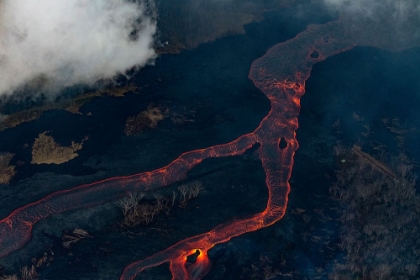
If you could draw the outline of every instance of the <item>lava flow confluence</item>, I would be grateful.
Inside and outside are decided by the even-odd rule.
[[[298,147],[295,137],[295,132],[298,126],[297,119],[300,108],[300,98],[304,92],[304,83],[310,73],[311,65],[327,56],[322,56],[308,64],[310,46],[314,47],[314,40],[309,40],[309,44],[300,44],[298,49],[295,42],[300,38],[309,39],[302,34],[290,41],[275,46],[265,56],[254,62],[251,68],[250,77],[256,85],[271,100],[271,110],[253,133],[247,134],[228,144],[219,145],[196,151],[186,152],[167,166],[150,172],[141,173],[130,176],[109,178],[95,183],[82,185],[71,189],[53,193],[40,200],[17,209],[0,221],[0,258],[20,248],[30,240],[33,224],[53,214],[73,209],[93,206],[119,197],[131,191],[147,191],[176,182],[185,178],[188,171],[206,158],[239,155],[256,143],[260,143],[259,156],[266,174],[266,183],[269,190],[269,197],[266,210],[248,218],[236,220],[219,225],[210,232],[186,239],[148,258],[130,265],[123,272],[121,279],[134,279],[139,272],[146,268],[155,266],[165,262],[170,262],[170,268],[174,279],[201,279],[209,270],[211,265],[206,252],[215,245],[229,240],[233,237],[271,225],[283,217],[287,206],[287,199],[290,188],[288,181],[290,177],[293,164],[293,156]],[[201,252],[195,263],[187,264],[186,259],[189,253],[194,250]],[[286,148],[280,148],[280,139],[284,139],[287,144]],[[293,59],[289,59],[287,54],[294,54]],[[287,52],[291,42],[294,47]],[[279,62],[283,67],[278,69]]]
[[[211,268],[211,263],[207,255],[209,249],[234,237],[269,226],[281,219],[285,215],[290,188],[289,181],[292,172],[294,152],[299,148],[295,133],[298,127],[298,117],[300,109],[300,99],[305,92],[305,82],[309,77],[313,65],[331,56],[350,49],[357,45],[368,45],[393,49],[402,49],[391,39],[392,33],[386,25],[354,23],[346,24],[339,20],[327,24],[311,26],[294,38],[271,48],[264,56],[253,62],[249,76],[257,87],[267,96],[271,103],[271,110],[254,132],[242,136],[233,142],[183,154],[167,166],[156,170],[124,177],[117,177],[77,187],[69,190],[56,192],[38,201],[13,211],[9,216],[0,221],[0,258],[18,249],[30,240],[33,225],[40,220],[52,214],[72,209],[92,206],[115,198],[133,190],[148,191],[184,179],[189,170],[207,158],[239,155],[256,143],[260,144],[258,154],[266,175],[266,183],[269,195],[266,210],[247,218],[234,220],[218,225],[211,231],[185,239],[168,248],[149,257],[131,264],[124,269],[120,280],[134,279],[142,270],[168,262],[174,280],[194,280],[203,278]],[[418,44],[418,38],[413,35],[407,47]],[[193,254],[196,259],[192,262],[187,261]],[[389,37],[386,41],[384,35]]]
[[[266,184],[270,193],[265,211],[244,219],[234,220],[217,226],[209,232],[183,240],[165,250],[143,260],[133,263],[124,269],[121,280],[132,280],[144,269],[156,266],[166,262],[170,262],[170,269],[174,280],[189,279],[201,279],[205,273],[194,274],[196,267],[203,268],[202,272],[206,271],[209,264],[208,258],[204,256],[201,262],[198,258],[193,265],[187,263],[186,258],[191,251],[198,250],[206,256],[206,252],[217,244],[225,242],[234,237],[269,226],[281,219],[285,215],[290,188],[289,181],[293,165],[293,156],[298,147],[298,143],[295,137],[295,132],[298,127],[298,117],[300,109],[300,98],[304,95],[305,81],[309,76],[313,64],[353,46],[351,44],[344,48],[342,43],[334,47],[334,41],[319,40],[312,30],[308,29],[293,39],[284,43],[279,44],[270,49],[265,56],[253,62],[249,75],[256,85],[271,101],[271,109],[269,113],[261,122],[259,126],[252,134],[260,145],[258,154],[266,174]],[[315,58],[311,57],[311,52],[317,48],[319,55]],[[280,144],[281,139],[285,140],[286,146],[282,148]],[[331,50],[324,53],[324,49]]]
[[[281,219],[285,215],[290,188],[289,181],[293,165],[293,158],[298,145],[295,135],[298,125],[298,117],[300,110],[300,99],[305,92],[305,82],[309,77],[313,65],[329,57],[351,49],[357,45],[372,46],[394,50],[398,50],[419,45],[419,36],[415,36],[405,29],[408,34],[404,47],[393,39],[395,35],[392,26],[367,20],[355,23],[352,19],[345,19],[350,23],[340,20],[320,25],[312,25],[294,38],[269,49],[265,55],[253,62],[249,76],[257,87],[264,93],[271,102],[271,110],[252,134],[260,145],[259,154],[266,176],[266,183],[269,193],[267,205],[265,211],[248,218],[227,222],[216,227],[211,231],[181,241],[174,245],[143,260],[133,263],[125,268],[120,279],[125,280],[133,279],[144,269],[156,266],[169,261],[173,280],[196,280],[202,278],[210,265],[206,252],[215,245],[227,241],[236,236],[271,225]],[[194,268],[199,267],[202,273],[194,274],[186,260],[186,256],[196,250],[203,252],[202,260],[197,259]],[[285,145],[281,146],[282,139]]]
[[[174,280],[189,279],[201,279],[204,275],[192,275],[185,260],[186,255],[197,247],[202,252],[206,252],[217,244],[225,242],[234,237],[269,226],[281,219],[285,215],[290,188],[289,181],[293,165],[293,158],[298,145],[295,135],[298,125],[298,117],[300,110],[300,99],[305,92],[305,82],[309,78],[312,66],[328,57],[353,48],[357,44],[349,37],[339,39],[341,34],[346,32],[345,26],[339,21],[321,25],[314,25],[291,40],[279,44],[273,47],[262,57],[253,62],[249,76],[257,87],[264,93],[271,102],[271,109],[269,113],[261,122],[258,128],[252,133],[260,145],[259,154],[266,176],[266,183],[269,193],[266,210],[245,219],[230,221],[215,227],[212,231],[183,240],[161,252],[143,260],[133,263],[124,269],[121,280],[128,280],[133,279],[144,269],[156,266],[166,262],[170,262],[170,269]],[[286,143],[284,148],[280,146],[281,138]]]

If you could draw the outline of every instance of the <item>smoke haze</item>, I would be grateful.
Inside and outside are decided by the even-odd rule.
[[[147,0],[70,0],[61,1],[53,0],[0,0],[0,95],[10,94],[18,88],[29,82],[42,81],[44,90],[56,90],[60,88],[77,84],[92,84],[99,79],[110,78],[135,66],[143,66],[156,56],[152,47],[156,26],[155,18],[153,14],[154,7],[152,3]]]
[[[417,0],[323,0],[328,6],[341,12],[352,13],[355,15],[372,18],[377,16],[385,12],[394,18],[398,18],[400,20],[404,20],[404,17],[410,14],[417,13],[417,15],[420,10],[420,2]]]

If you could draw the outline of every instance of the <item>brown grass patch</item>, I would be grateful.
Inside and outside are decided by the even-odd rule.
[[[8,184],[12,178],[16,173],[15,168],[15,166],[9,166],[10,162],[14,156],[14,154],[10,153],[0,153],[0,184]]]
[[[124,132],[127,135],[137,135],[148,129],[152,129],[156,128],[159,122],[166,118],[165,117],[166,111],[162,112],[161,108],[157,107],[154,107],[150,104],[146,110],[141,112],[135,116],[129,117],[126,121]]]
[[[73,141],[69,147],[61,146],[57,143],[55,141],[53,137],[46,135],[47,131],[38,135],[40,136],[36,139],[32,149],[32,164],[59,164],[67,162],[79,155],[75,152],[82,149],[83,143],[87,138],[83,139],[81,143],[77,143]]]

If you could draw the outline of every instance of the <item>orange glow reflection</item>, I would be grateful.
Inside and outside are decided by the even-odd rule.
[[[177,182],[186,178],[188,171],[205,159],[240,155],[255,144],[259,143],[258,155],[266,175],[266,183],[269,195],[265,211],[247,218],[234,220],[220,224],[210,231],[181,241],[168,248],[149,257],[131,264],[124,269],[120,279],[125,280],[133,279],[145,269],[157,266],[166,262],[170,262],[170,270],[174,280],[200,280],[211,270],[211,262],[206,252],[217,244],[229,241],[231,238],[272,225],[283,217],[286,211],[290,188],[289,181],[292,172],[294,152],[299,148],[295,132],[298,127],[298,117],[300,109],[300,99],[305,92],[305,83],[314,64],[330,56],[354,47],[355,43],[350,40],[319,40],[320,36],[332,38],[336,34],[347,34],[342,25],[335,23],[312,27],[293,39],[275,46],[259,59],[253,62],[249,76],[270,101],[272,109],[252,133],[246,134],[229,143],[184,153],[168,165],[152,171],[126,176],[111,178],[89,184],[85,184],[68,190],[53,193],[40,200],[17,209],[0,221],[0,258],[24,246],[31,238],[33,224],[48,216],[68,210],[98,205],[122,196],[132,191],[148,191]],[[280,149],[279,142],[282,138],[287,142],[286,148]],[[318,52],[317,58],[309,56],[314,49]],[[189,258],[196,253],[196,259],[190,263]],[[322,32],[317,30],[324,28]]]

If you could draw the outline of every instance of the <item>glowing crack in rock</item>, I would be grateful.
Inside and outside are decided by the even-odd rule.
[[[289,181],[292,172],[294,152],[299,148],[295,132],[298,127],[298,117],[300,109],[300,100],[305,92],[305,82],[309,77],[313,65],[329,57],[352,48],[357,45],[375,46],[395,50],[415,46],[417,38],[411,37],[411,41],[406,41],[404,47],[392,40],[392,30],[385,26],[375,25],[364,22],[357,28],[351,24],[347,24],[339,20],[322,25],[314,25],[294,38],[271,48],[264,56],[253,62],[249,76],[257,87],[267,96],[271,103],[271,110],[252,133],[246,134],[227,144],[217,145],[204,149],[184,153],[167,166],[150,172],[141,173],[130,176],[116,177],[62,191],[53,193],[40,200],[17,209],[0,221],[0,257],[4,257],[11,252],[17,250],[30,240],[33,224],[51,215],[72,209],[88,207],[106,202],[131,191],[149,191],[185,179],[188,171],[206,159],[239,155],[259,142],[258,154],[266,175],[266,183],[269,194],[266,209],[262,212],[247,218],[233,220],[219,225],[210,231],[181,241],[168,248],[149,257],[131,264],[124,268],[120,280],[134,279],[142,270],[169,262],[173,280],[201,279],[211,270],[211,263],[207,255],[208,250],[217,244],[229,241],[231,238],[272,225],[283,217],[286,211],[290,188]],[[196,261],[190,264],[187,260],[190,255],[196,255]]]

